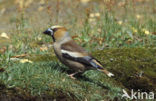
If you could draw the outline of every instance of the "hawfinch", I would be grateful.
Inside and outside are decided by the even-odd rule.
[[[48,35],[51,36],[54,42],[53,46],[54,50],[54,51],[56,55],[60,61],[71,69],[74,70],[74,73],[70,74],[70,77],[73,78],[74,78],[73,76],[78,73],[82,73],[86,71],[87,70],[97,70],[103,72],[110,77],[115,75],[109,72],[110,71],[105,70],[98,60],[97,60],[83,49],[83,48],[75,43],[70,36],[66,28],[61,26],[52,26],[52,27],[43,32],[43,33]]]

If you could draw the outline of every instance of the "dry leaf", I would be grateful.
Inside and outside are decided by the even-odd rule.
[[[116,22],[120,25],[124,22],[121,21]]]
[[[44,46],[42,47],[40,47],[41,52],[42,51],[44,51],[48,50],[48,47]]]
[[[8,35],[4,32],[2,33],[1,33],[0,37],[1,37],[9,39]]]
[[[153,35],[156,35],[156,32],[152,32]]]
[[[103,29],[99,28],[96,30],[100,33],[103,31],[101,30]]]
[[[92,18],[94,17],[94,13],[92,13],[88,16]]]
[[[145,31],[145,34],[149,35],[151,33],[149,31]]]
[[[100,17],[100,13],[95,13],[96,18],[97,17]]]
[[[89,16],[91,18],[96,17],[100,17],[100,13],[96,12],[98,13],[90,13]]]
[[[143,28],[142,31],[147,35],[151,34],[150,33],[147,29]]]
[[[34,63],[30,60],[26,59],[22,59],[21,58],[20,63]]]
[[[24,57],[29,55],[27,54],[22,54],[20,55],[12,56],[12,58],[19,58]]]
[[[138,19],[142,18],[141,17],[141,15],[137,14],[136,17]]]
[[[90,0],[81,0],[79,1],[83,4],[87,4]]]
[[[76,36],[72,36],[72,39],[78,38],[78,35],[74,35]]]

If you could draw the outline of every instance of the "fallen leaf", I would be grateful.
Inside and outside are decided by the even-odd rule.
[[[100,13],[96,12],[98,13],[90,13],[89,16],[90,18],[99,17],[100,17]]]
[[[101,30],[103,29],[99,28],[96,30],[100,33],[103,31]]]
[[[8,35],[4,32],[2,33],[1,33],[0,37],[1,37],[9,39]]]
[[[97,17],[100,17],[100,13],[95,13],[96,18]]]
[[[149,35],[150,33],[147,29],[145,32],[146,35]]]
[[[143,28],[142,31],[147,35],[151,34],[150,33],[147,29]]]
[[[76,36],[72,36],[72,39],[78,38],[78,35],[74,35]]]
[[[31,60],[25,59],[20,59],[20,63],[33,63]]]
[[[153,35],[156,35],[156,32],[152,32]]]
[[[48,47],[44,46],[42,47],[40,47],[41,52],[42,51],[44,51],[48,50]]]
[[[81,0],[79,1],[83,4],[87,4],[90,0]]]
[[[120,25],[124,22],[121,21],[116,22]]]
[[[90,13],[89,17],[93,18],[94,17],[94,13]]]
[[[142,16],[138,14],[136,16],[137,19],[140,19]]]

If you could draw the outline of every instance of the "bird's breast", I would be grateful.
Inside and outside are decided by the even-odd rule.
[[[57,57],[60,59],[62,58],[61,47],[61,45],[56,43],[55,42],[53,46],[54,50],[54,51]]]

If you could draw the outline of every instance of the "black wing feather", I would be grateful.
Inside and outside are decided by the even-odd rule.
[[[78,57],[73,57],[66,53],[62,53],[63,57],[73,61],[76,61],[85,65],[93,67],[97,69],[102,69],[104,68],[100,66],[93,61],[94,60],[98,61],[96,59],[90,56]]]

